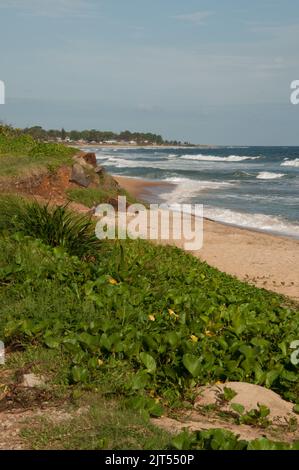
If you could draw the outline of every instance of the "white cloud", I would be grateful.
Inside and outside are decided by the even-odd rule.
[[[178,15],[174,16],[174,18],[181,21],[190,22],[195,24],[200,25],[204,24],[204,20],[214,14],[214,12],[210,11],[200,11],[192,13]]]
[[[90,16],[94,9],[89,0],[1,0],[0,9],[17,10],[18,14],[35,16],[50,17],[85,17]]]

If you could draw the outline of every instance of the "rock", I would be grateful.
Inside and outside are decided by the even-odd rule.
[[[99,166],[97,166],[97,169],[96,167],[95,172],[99,175],[104,175],[105,173],[105,169],[103,167]]]
[[[78,164],[85,169],[89,170],[90,172],[95,170],[94,166],[86,162],[84,158],[81,157],[83,156],[76,156],[74,157],[73,158],[74,162]]]
[[[96,154],[92,152],[87,153],[83,154],[81,158],[87,163],[92,166],[95,167],[97,166],[97,161]]]
[[[70,181],[84,187],[88,187],[91,182],[90,177],[85,174],[84,169],[79,163],[75,163],[72,168],[72,172],[71,176]]]
[[[243,405],[246,411],[257,409],[259,403],[268,407],[270,411],[270,419],[282,419],[297,418],[296,414],[293,411],[293,404],[284,400],[276,393],[266,388],[252,384],[240,382],[228,382],[228,383],[211,386],[207,386],[199,388],[199,394],[195,406],[196,408],[213,404],[218,404],[220,409],[224,411],[230,410],[230,404],[235,403]],[[238,394],[227,404],[219,404],[219,393],[222,393],[224,386],[233,390]]]
[[[43,377],[35,375],[36,374],[31,373],[29,374],[25,374],[23,375],[23,379],[21,384],[22,386],[27,388],[44,387],[45,385],[45,381]]]

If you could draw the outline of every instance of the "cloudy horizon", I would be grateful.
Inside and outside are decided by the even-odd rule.
[[[177,0],[154,1],[136,0],[50,0],[0,0],[1,27],[0,31],[1,57],[0,78],[6,84],[6,104],[0,106],[0,120],[19,126],[41,125],[47,128],[95,128],[99,129],[149,131],[160,133],[168,139],[188,140],[197,143],[232,145],[299,145],[298,127],[299,107],[290,104],[290,83],[299,78],[299,58],[297,48],[299,6],[290,0],[268,0],[247,2],[234,0],[209,1],[187,0],[183,4]]]

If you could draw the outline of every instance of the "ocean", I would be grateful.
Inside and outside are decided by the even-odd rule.
[[[200,203],[204,205],[204,216],[213,220],[232,225],[299,238],[299,147],[239,147],[195,148],[143,148],[113,149],[109,148],[91,149],[97,153],[98,163],[106,168],[111,174],[145,179],[153,181],[170,182],[173,186],[158,190],[155,202],[174,204],[179,203]]]

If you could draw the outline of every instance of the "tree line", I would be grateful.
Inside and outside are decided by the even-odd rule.
[[[97,143],[103,143],[111,141],[120,142],[136,142],[136,144],[151,145],[155,144],[160,145],[181,145],[183,142],[175,140],[170,141],[165,139],[160,135],[154,133],[132,132],[128,130],[118,133],[111,131],[102,131],[94,129],[81,131],[75,130],[68,131],[63,128],[61,129],[54,129],[46,130],[39,126],[33,126],[22,129],[23,133],[29,135],[38,140],[46,141],[46,140],[69,141],[75,142],[82,141],[90,143],[94,142]],[[184,144],[188,144],[188,142],[184,142]]]

